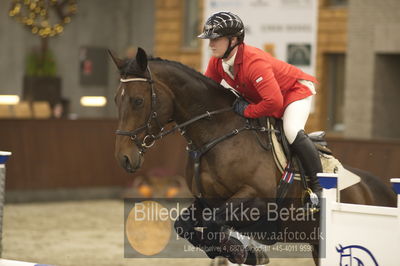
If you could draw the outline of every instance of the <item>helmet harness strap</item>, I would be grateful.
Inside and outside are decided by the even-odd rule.
[[[240,44],[241,42],[238,41],[235,45],[231,47],[232,39],[232,37],[228,37],[229,42],[228,45],[228,46],[225,52],[221,58],[222,59],[226,59],[234,48]]]

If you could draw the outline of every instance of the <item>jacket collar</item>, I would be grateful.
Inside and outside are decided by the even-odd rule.
[[[243,43],[238,46],[238,50],[237,51],[235,60],[234,65],[242,64],[243,60],[243,56],[244,48],[245,44]]]
[[[228,64],[226,65],[233,66],[235,63],[236,56],[237,54],[237,49],[235,53],[230,59],[227,60],[223,59],[222,60],[223,64]]]

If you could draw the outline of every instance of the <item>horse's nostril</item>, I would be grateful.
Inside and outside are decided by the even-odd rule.
[[[135,172],[136,169],[133,168],[132,163],[129,158],[128,156],[124,155],[122,158],[121,163],[122,167],[129,173],[131,173]]]
[[[125,170],[126,169],[131,168],[130,161],[128,157],[129,156],[124,156],[124,162],[123,162]]]

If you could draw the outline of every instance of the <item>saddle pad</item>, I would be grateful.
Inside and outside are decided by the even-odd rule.
[[[345,169],[339,161],[334,156],[322,153],[319,153],[324,173],[337,173],[339,177],[338,180],[338,191],[342,190],[357,183],[361,181],[360,177]],[[288,162],[284,152],[282,146],[278,140],[275,133],[271,130],[271,138],[273,154],[274,159],[277,166],[279,170],[282,174]],[[296,180],[301,180],[300,174],[297,172],[294,178]],[[268,120],[268,127],[274,130],[274,127]]]
[[[338,170],[338,189],[339,191],[358,183],[361,181],[361,178],[355,174],[346,169],[341,165]]]

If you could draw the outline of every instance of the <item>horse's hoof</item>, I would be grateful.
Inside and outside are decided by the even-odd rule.
[[[246,261],[248,255],[248,251],[246,249],[243,245],[241,241],[233,237],[227,237],[226,239],[222,241],[220,246],[222,251],[223,256],[227,258],[231,263],[242,264]]]
[[[266,251],[261,249],[254,246],[248,246],[247,248],[246,246],[247,253],[247,257],[244,263],[242,264],[253,265],[264,265],[269,263],[269,259],[267,254]]]
[[[228,264],[228,262],[226,258],[221,256],[219,256],[217,257],[211,261],[210,266],[227,266]]]

